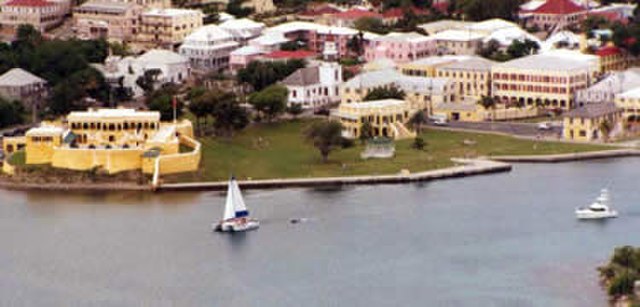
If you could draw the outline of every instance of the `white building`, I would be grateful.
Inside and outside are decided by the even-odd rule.
[[[286,78],[281,82],[289,89],[289,105],[295,104],[299,104],[305,109],[316,109],[340,101],[340,94],[339,87],[342,82],[342,68],[339,64],[322,62],[319,66],[301,68]]]
[[[228,20],[220,24],[219,23],[219,27],[225,30],[230,33],[233,37],[235,41],[239,42],[240,44],[244,44],[250,40],[256,38],[261,35],[265,28],[265,24],[260,22],[256,22],[250,19],[246,18],[242,18],[240,19],[234,19]]]
[[[481,47],[485,35],[465,30],[446,30],[431,36],[436,42],[437,50],[438,54],[470,55],[475,54],[477,50]]]
[[[633,68],[625,71],[613,73],[597,83],[586,89],[578,91],[576,94],[576,100],[579,106],[590,103],[601,103],[614,101],[616,95],[624,93],[640,87],[640,68]]]
[[[158,86],[167,83],[173,83],[180,84],[184,82],[189,78],[190,74],[189,59],[171,51],[160,49],[153,49],[138,57],[127,57],[123,58],[116,56],[112,56],[107,58],[104,65],[98,64],[93,66],[100,70],[107,80],[122,80],[123,87],[132,89],[133,98],[142,96],[144,92],[137,83],[138,79],[144,76],[146,71],[156,71],[154,86]]]
[[[183,44],[179,47],[179,53],[183,56],[189,59],[190,65],[192,69],[207,72],[228,70],[229,66],[229,61],[230,53],[239,47],[239,43],[234,41],[234,36],[227,31],[216,25],[208,25],[200,28],[186,37]]]

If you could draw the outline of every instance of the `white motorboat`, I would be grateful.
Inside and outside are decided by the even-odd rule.
[[[611,201],[609,193],[607,189],[602,189],[600,195],[590,206],[586,207],[581,207],[577,208],[575,212],[578,219],[599,219],[614,218],[618,216],[618,212],[611,208]]]
[[[229,181],[224,214],[223,220],[218,223],[214,223],[212,227],[215,231],[226,232],[238,232],[256,229],[259,227],[259,221],[255,219],[250,218],[240,190],[236,180],[232,177]]]

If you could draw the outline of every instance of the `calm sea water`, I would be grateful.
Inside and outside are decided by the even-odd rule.
[[[301,189],[247,192],[246,201],[263,226],[257,231],[236,235],[210,233],[210,223],[221,217],[224,198],[217,192],[148,194],[132,193],[89,194],[0,191],[0,306],[372,306],[605,306],[607,301],[597,282],[596,267],[607,259],[615,245],[640,243],[640,194],[638,190],[640,159],[626,159],[546,165],[518,165],[509,173],[418,184],[360,187],[331,190]],[[613,200],[622,217],[604,223],[575,221],[573,208],[591,202],[605,184],[611,188]],[[289,224],[289,218],[309,218],[304,224]]]

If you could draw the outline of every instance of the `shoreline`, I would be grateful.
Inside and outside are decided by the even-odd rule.
[[[603,159],[640,156],[640,149],[623,149],[548,155],[489,156],[472,159],[465,159],[451,158],[453,162],[461,165],[440,169],[406,174],[370,175],[339,177],[296,178],[251,180],[245,180],[237,182],[244,189],[273,189],[311,187],[332,187],[346,185],[362,185],[397,184],[459,178],[512,171],[512,163],[556,163]],[[156,187],[131,183],[66,183],[44,184],[15,182],[10,180],[0,179],[0,188],[8,190],[23,190],[97,192],[127,191],[150,192],[187,191],[221,191],[227,189],[227,181],[176,183],[161,184]]]
[[[512,168],[511,164],[496,161],[477,159],[451,159],[456,163],[463,164],[461,165],[442,169],[406,174],[399,174],[371,176],[325,177],[313,178],[272,179],[260,180],[248,180],[238,181],[238,183],[244,190],[253,189],[270,189],[300,187],[323,187],[332,186],[355,185],[394,184],[426,181],[464,177],[483,174],[489,174],[503,172],[509,172]],[[228,181],[218,181],[216,182],[204,182],[161,184],[155,190],[159,192],[168,191],[196,191],[209,190],[220,191],[227,188]]]

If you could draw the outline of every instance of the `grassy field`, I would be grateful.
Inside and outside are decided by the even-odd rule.
[[[297,121],[272,124],[255,125],[239,133],[229,140],[208,137],[199,139],[203,142],[203,160],[201,169],[196,173],[165,177],[166,181],[207,181],[224,180],[232,173],[241,179],[250,178],[255,179],[305,177],[392,174],[404,169],[415,172],[452,166],[451,157],[474,157],[488,155],[517,155],[566,153],[610,149],[611,147],[591,145],[580,145],[522,140],[504,136],[434,130],[427,130],[422,134],[427,144],[423,152],[411,148],[412,140],[396,141],[396,155],[393,159],[371,160],[363,160],[359,158],[363,148],[359,143],[352,148],[336,150],[330,154],[328,163],[322,163],[319,153],[312,145],[305,143],[302,134],[309,121]],[[464,140],[474,140],[476,145],[465,145]]]

